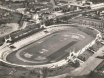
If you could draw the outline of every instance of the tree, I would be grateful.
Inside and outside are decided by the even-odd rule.
[[[43,77],[43,78],[47,78],[46,77],[48,73],[48,69],[49,68],[45,67],[42,69]]]
[[[18,78],[25,78],[25,76],[21,76]]]
[[[75,62],[72,62],[68,63],[72,65],[71,66],[75,67],[79,67],[80,65],[79,61],[77,59]]]

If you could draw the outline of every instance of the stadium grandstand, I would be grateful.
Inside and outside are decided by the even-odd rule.
[[[76,57],[81,53],[85,51],[88,47],[94,45],[96,41],[98,38],[100,34],[99,32],[91,28],[81,28],[76,26],[71,26],[57,25],[55,26],[49,26],[48,28],[44,29],[45,28],[29,29],[25,29],[17,31],[5,37],[6,40],[7,38],[7,43],[11,43],[7,45],[9,45],[10,46],[2,45],[6,47],[6,49],[1,49],[2,52],[1,57],[4,61],[2,62],[6,61],[6,57],[9,62],[11,61],[15,63],[13,64],[11,63],[7,63],[10,65],[12,64],[13,66],[15,65],[19,66],[23,66],[24,67],[25,65],[30,68],[32,64],[34,66],[35,63],[36,67],[45,66],[45,64],[50,67],[50,66],[54,65],[63,66],[61,65],[66,64],[66,61],[71,58],[68,53],[72,51],[74,52],[73,49],[74,47],[75,49],[75,55]],[[12,54],[12,58],[17,59],[17,58],[19,59],[18,61],[14,61],[10,58],[8,57],[11,57]],[[17,50],[23,47],[24,48],[19,51]],[[23,59],[27,60],[24,63],[23,61],[22,63]],[[83,42],[84,43],[79,46],[78,45]],[[16,48],[14,49],[13,50],[13,45]],[[82,63],[82,62],[79,58],[78,60]],[[84,39],[84,38],[86,38],[86,43]],[[53,46],[53,47],[49,44],[51,43]],[[33,57],[34,58],[34,62],[30,62],[33,61]],[[85,32],[81,30],[86,30]],[[29,45],[31,41],[31,43],[33,44]],[[81,48],[84,46],[85,46],[85,48]],[[96,32],[97,33],[92,33],[92,32]],[[35,51],[36,51],[34,56],[34,52]],[[45,46],[43,46],[44,44],[45,42]],[[61,64],[59,63],[64,62]],[[95,35],[99,34],[98,35],[98,36]],[[36,47],[34,48],[33,48],[34,46]],[[31,50],[31,51],[29,50],[30,48]],[[57,56],[61,55],[60,56],[60,57]],[[55,52],[52,51],[54,50]],[[57,44],[56,42],[57,40]],[[59,45],[60,43],[60,47]],[[34,45],[38,45],[36,46]],[[73,61],[75,61],[74,59]],[[68,38],[70,39],[67,39]],[[59,39],[61,40],[58,40]],[[35,41],[37,42],[34,42]],[[7,50],[9,51],[6,51]],[[76,53],[77,52],[79,53]],[[19,65],[20,64],[22,65]]]
[[[19,30],[14,32],[9,35],[5,36],[4,39],[6,37],[7,38],[11,37],[12,40],[11,43],[17,42],[17,41],[27,37],[42,30],[43,30],[43,28],[39,29],[41,28],[34,28],[36,29],[29,28],[25,28],[27,29]]]

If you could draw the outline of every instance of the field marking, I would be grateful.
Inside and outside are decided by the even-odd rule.
[[[19,51],[16,53],[16,57],[20,60],[24,62],[31,63],[41,63],[48,62],[46,60],[38,61],[38,62],[34,60],[35,61],[30,61],[25,59],[20,56],[21,51]]]
[[[68,34],[64,34],[60,36],[68,37],[71,36],[70,34],[66,35]]]
[[[77,31],[77,33],[71,33],[67,35],[68,34],[64,34],[60,36],[68,37],[74,35],[82,37],[84,40],[85,36],[81,34],[80,35]]]
[[[72,34],[71,38],[79,39],[79,36],[73,35]]]
[[[86,37],[84,35],[76,33],[72,33],[70,34],[78,35],[84,39]]]
[[[43,50],[39,51],[39,53],[45,53],[49,51],[50,50],[45,49],[41,49]]]
[[[27,53],[26,53],[23,55],[27,58],[30,58],[34,55]]]
[[[33,59],[38,60],[43,60],[41,59],[45,60],[46,58],[47,57],[39,56]]]
[[[44,41],[39,41],[38,44],[42,43]]]

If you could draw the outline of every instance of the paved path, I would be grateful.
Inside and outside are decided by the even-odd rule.
[[[98,66],[103,60],[104,59],[95,58],[98,56],[102,56],[104,53],[102,50],[104,50],[104,46],[102,47],[94,54],[84,63],[78,68],[73,71],[69,73],[63,74],[58,76],[50,77],[47,78],[63,78],[68,75],[71,76],[78,76],[87,75],[88,74]]]

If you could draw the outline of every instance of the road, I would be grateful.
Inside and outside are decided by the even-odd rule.
[[[15,12],[20,14],[24,14],[21,10],[21,12],[17,10],[14,10],[4,6],[0,5],[0,9],[6,10],[11,12]]]
[[[96,58],[98,56],[102,56],[104,53],[102,50],[104,50],[104,46],[98,50],[97,53],[93,54],[90,58],[77,69],[73,72],[72,71],[72,75],[76,76],[80,76],[87,75],[88,74],[98,66],[103,60],[104,59]]]
[[[102,56],[104,53],[102,50],[104,50],[104,46],[102,47],[94,54],[84,63],[78,68],[73,71],[69,73],[63,74],[58,76],[50,77],[47,78],[63,78],[67,76],[67,75],[72,76],[80,76],[87,75],[99,65],[103,60],[104,59],[95,58],[98,56]]]

